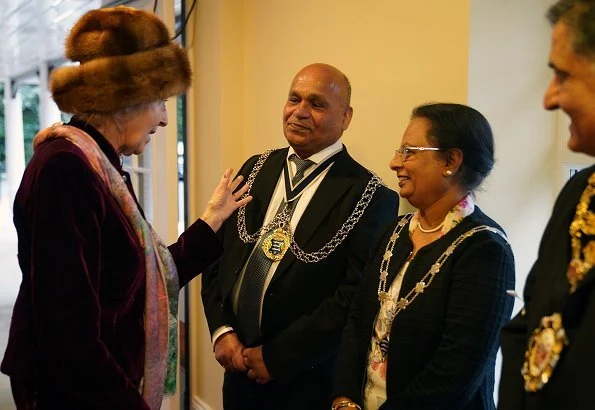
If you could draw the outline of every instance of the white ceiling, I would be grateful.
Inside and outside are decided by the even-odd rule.
[[[123,4],[145,9],[153,9],[157,0],[0,0],[0,82],[9,79],[21,82],[33,83],[37,82],[39,67],[42,62],[49,62],[53,67],[65,62],[63,54],[64,40],[67,34],[79,17],[89,10]],[[176,14],[180,14],[181,0],[158,0],[160,1],[173,1]]]
[[[15,78],[21,79],[35,74],[41,62],[48,61],[52,62],[63,60],[63,52],[64,38],[76,20],[88,10],[101,7],[102,0],[0,0],[0,79]]]

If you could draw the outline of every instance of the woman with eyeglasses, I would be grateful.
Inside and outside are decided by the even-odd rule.
[[[417,209],[416,213],[400,216],[388,228],[367,265],[362,284],[344,331],[340,353],[336,366],[332,409],[474,409],[494,409],[494,377],[499,329],[509,320],[514,300],[505,291],[514,288],[514,261],[512,252],[502,228],[475,205],[474,193],[492,169],[494,161],[493,137],[489,123],[478,111],[460,104],[433,103],[415,108],[390,166],[398,178],[401,196]]]

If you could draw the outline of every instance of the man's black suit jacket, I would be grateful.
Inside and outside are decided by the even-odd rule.
[[[503,329],[502,337],[503,365],[499,393],[498,409],[503,410],[573,410],[594,409],[593,396],[593,372],[595,368],[595,268],[589,271],[575,292],[569,297],[569,285],[566,274],[570,259],[570,242],[569,227],[574,218],[577,205],[590,175],[595,171],[594,165],[579,173],[568,182],[558,197],[550,220],[543,234],[537,259],[528,276],[524,291],[525,308]],[[556,312],[562,313],[563,324],[570,343],[564,350],[549,382],[538,393],[526,393],[523,386],[524,382],[521,373],[529,338],[534,329],[538,327],[542,317],[551,315]],[[595,200],[592,200],[588,210],[595,211]]]
[[[379,186],[364,214],[344,242],[322,261],[315,263],[300,262],[289,249],[279,264],[265,294],[261,322],[263,355],[267,368],[274,379],[281,384],[289,382],[300,373],[318,368],[330,376],[330,368],[336,355],[349,304],[361,278],[363,269],[370,250],[390,221],[396,217],[398,210],[398,194],[383,186]],[[349,216],[362,195],[371,176],[369,172],[352,158],[344,147],[316,191],[300,220],[294,233],[297,244],[306,252],[318,251],[332,238]],[[231,304],[232,289],[255,244],[246,244],[238,237],[237,212],[225,222],[221,230],[224,253],[202,276],[203,303],[211,334],[222,325],[236,326]],[[246,207],[246,223],[248,233],[255,233],[261,226],[288,153],[288,148],[274,151],[265,162],[251,188],[253,199]],[[259,156],[253,156],[242,167],[240,172],[246,179]]]

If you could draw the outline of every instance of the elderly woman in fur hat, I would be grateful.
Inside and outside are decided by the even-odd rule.
[[[120,156],[142,153],[152,134],[168,123],[164,100],[183,92],[189,87],[191,74],[187,57],[183,49],[171,42],[167,27],[153,14],[125,7],[89,11],[75,25],[66,41],[66,57],[81,64],[55,70],[51,79],[51,90],[60,110],[75,114],[69,124],[53,126],[39,132],[34,141],[35,152],[24,174],[14,205],[14,219],[19,238],[18,257],[23,279],[13,315],[8,345],[1,370],[10,376],[13,393],[18,409],[128,409],[160,409],[163,395],[175,391],[178,291],[219,255],[221,248],[216,232],[224,219],[250,199],[239,200],[245,189],[233,193],[242,179],[230,180],[231,170],[227,170],[209,201],[203,216],[188,228],[173,245],[167,247],[158,238],[147,221],[134,193],[128,173],[121,168]]]

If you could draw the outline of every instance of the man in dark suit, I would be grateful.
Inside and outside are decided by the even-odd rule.
[[[290,147],[250,158],[239,171],[247,179],[253,199],[249,206],[231,217],[221,230],[225,253],[203,276],[203,301],[214,345],[215,357],[225,369],[223,396],[225,409],[327,409],[330,405],[330,371],[336,355],[349,304],[360,279],[369,251],[388,223],[398,213],[398,196],[352,158],[339,140],[352,118],[349,80],[337,68],[324,64],[312,64],[300,70],[293,80],[283,113],[284,133]]]
[[[593,373],[595,366],[595,220],[595,166],[591,166],[577,174],[566,184],[558,198],[542,238],[537,259],[528,277],[524,292],[525,307],[503,330],[502,339],[503,363],[498,406],[501,410],[593,409]],[[548,18],[553,26],[549,64],[554,73],[544,98],[545,109],[562,109],[571,119],[568,147],[573,151],[595,156],[595,2],[591,0],[560,0],[549,9]]]

